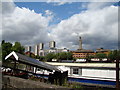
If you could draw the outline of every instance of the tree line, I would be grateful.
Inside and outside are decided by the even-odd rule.
[[[61,60],[73,60],[73,57],[71,56],[73,56],[71,52],[62,52],[58,53],[49,53],[44,56],[38,56],[37,54],[36,59],[39,59],[41,61],[46,61],[51,62],[53,58],[54,59],[55,59],[59,62],[61,62]]]
[[[25,49],[21,44],[20,42],[16,42],[13,44],[9,42],[5,42],[5,40],[2,40],[0,50],[0,59],[1,57],[3,61],[5,57],[6,56],[13,51],[23,54],[25,54]],[[36,55],[37,56],[32,55],[31,57],[37,59],[41,61],[52,61],[52,59],[56,59],[57,61],[66,60],[74,60],[77,58],[73,58],[73,54],[70,52],[63,52],[59,53],[49,53],[44,56],[40,56]],[[97,53],[96,55],[90,56],[89,57],[89,53],[86,57],[87,58],[83,58],[87,60],[87,62],[91,62],[92,57],[93,58],[97,58],[100,59],[101,62],[103,58],[108,58],[106,59],[110,62],[114,62],[114,60],[119,59],[120,59],[120,50],[112,50],[112,52],[111,50],[107,56],[105,53]]]
[[[91,61],[92,58],[96,58],[100,60],[102,63],[102,59],[107,59],[107,62],[113,62],[117,59],[120,59],[120,50],[112,50],[114,51],[110,51],[108,54],[102,53],[96,53],[95,55],[89,56],[89,54],[86,58],[88,62],[92,62]]]
[[[0,49],[1,49],[0,53],[3,53],[1,54],[2,56],[1,55],[2,60],[6,59],[4,58],[13,51],[23,54],[24,54],[25,49],[21,44],[20,42],[16,42],[13,44],[9,42],[5,42],[5,40],[2,40]]]

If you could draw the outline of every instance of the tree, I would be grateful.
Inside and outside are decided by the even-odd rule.
[[[101,62],[103,58],[107,58],[107,55],[103,53],[98,53],[95,55],[97,56],[95,57],[100,59]]]
[[[63,52],[59,53],[59,59],[62,60],[72,60],[73,58],[73,54],[70,52]]]
[[[43,61],[44,62],[45,61],[45,57],[43,56],[39,56],[39,61]]]
[[[45,57],[46,61],[52,61],[53,58],[55,58],[55,54],[53,53],[48,53]]]
[[[92,57],[92,56],[89,55],[89,53],[87,53],[86,58],[86,62],[90,62]]]
[[[12,48],[12,44],[10,42],[6,42],[3,40],[1,44],[2,50],[2,60],[6,59],[5,58],[5,56],[7,56],[10,52],[11,54],[12,49],[10,48]]]
[[[68,59],[67,54],[66,52],[62,52],[59,54],[60,60],[67,60]]]
[[[115,51],[111,51],[108,55],[109,60],[112,62],[114,62],[114,60],[117,60],[115,59],[120,58],[120,50],[113,50]]]
[[[19,43],[21,42],[15,42],[14,47],[13,45],[12,50],[19,53],[24,54],[24,52],[25,48]]]
[[[113,51],[112,51],[108,54],[108,58],[110,62],[114,62],[114,58]]]
[[[5,65],[12,65],[8,62],[12,62],[9,60],[5,60],[5,58],[10,52],[11,54],[12,49],[11,51],[12,45],[10,42],[5,42],[5,40],[2,40],[1,47],[2,51],[1,49],[2,60],[2,64]]]
[[[35,58],[38,59],[41,57],[38,55],[36,55]]]
[[[60,53],[56,53],[54,58],[57,59],[58,62],[60,62]]]
[[[67,52],[67,56],[68,60],[73,60],[73,54],[71,52]]]

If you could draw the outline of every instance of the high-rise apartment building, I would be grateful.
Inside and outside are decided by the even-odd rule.
[[[50,43],[49,41],[49,45],[50,49],[55,49],[55,41],[51,41]]]
[[[44,49],[44,43],[40,43],[39,45],[39,49],[42,50]]]
[[[26,50],[31,52],[31,46],[28,46],[27,48],[28,49]]]
[[[39,55],[39,45],[35,45],[35,55]]]

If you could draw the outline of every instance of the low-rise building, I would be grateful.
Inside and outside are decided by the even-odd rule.
[[[74,58],[85,58],[89,56],[95,55],[95,52],[92,50],[87,50],[83,49],[81,50],[71,51],[73,55]]]
[[[111,52],[110,51],[109,49],[98,48],[100,49],[96,49],[96,53],[103,53],[107,55]]]

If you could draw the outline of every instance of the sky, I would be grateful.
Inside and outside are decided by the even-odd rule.
[[[50,0],[46,2],[2,2],[2,33],[0,33],[2,35],[2,39],[6,41],[13,42],[17,41],[21,42],[22,45],[27,46],[33,46],[40,43],[44,43],[46,49],[48,48],[50,40],[51,41],[55,41],[56,43],[56,47],[59,48],[67,48],[71,50],[77,50],[79,47],[79,36],[83,37],[82,38],[83,45],[83,49],[92,49],[94,50],[98,48],[113,49],[117,49],[118,47],[118,7],[117,2],[51,2]]]

